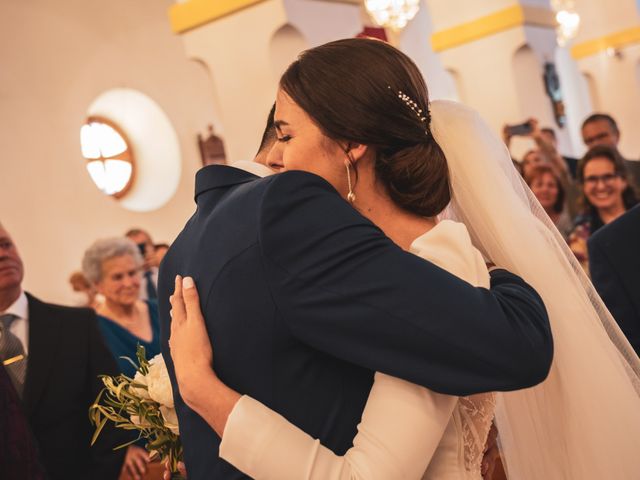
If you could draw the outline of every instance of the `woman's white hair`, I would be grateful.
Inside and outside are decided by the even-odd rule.
[[[91,283],[96,284],[102,280],[103,268],[103,263],[110,259],[122,256],[129,255],[133,258],[137,266],[142,266],[143,259],[137,246],[131,239],[120,237],[101,239],[96,241],[85,251],[82,262],[82,270],[85,276]]]

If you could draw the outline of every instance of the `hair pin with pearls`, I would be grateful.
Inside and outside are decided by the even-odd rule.
[[[426,125],[427,123],[427,117],[423,115],[423,111],[416,102],[407,95],[400,90],[397,92],[397,97],[405,103],[416,115],[420,121]],[[425,129],[425,133],[429,134],[428,128]],[[391,90],[391,86],[388,86],[388,89]]]

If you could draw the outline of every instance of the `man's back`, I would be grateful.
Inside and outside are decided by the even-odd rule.
[[[597,231],[589,240],[590,269],[593,283],[603,300],[637,353],[640,354],[640,206],[636,206],[614,221]]]
[[[159,286],[163,301],[173,289],[173,279],[176,274],[188,274],[194,277],[201,295],[201,304],[214,350],[216,372],[222,380],[232,388],[256,398],[277,411],[340,454],[349,448],[373,380],[372,372],[337,359],[309,347],[293,336],[281,319],[272,298],[261,264],[262,260],[258,238],[258,213],[255,208],[269,181],[265,179],[202,192],[197,199],[198,209],[173,244],[163,261]],[[218,457],[219,436],[178,398],[176,402],[190,479],[211,478],[248,478]],[[168,302],[161,301],[160,307],[163,324],[163,344],[167,355],[166,342]],[[229,230],[218,230],[218,225],[229,225]]]

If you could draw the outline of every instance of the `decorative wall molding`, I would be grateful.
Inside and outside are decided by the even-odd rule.
[[[171,6],[168,13],[172,31],[179,34],[200,26],[254,5],[267,0],[189,0],[182,3],[177,3]]]
[[[572,57],[577,60],[606,51],[611,48],[616,49],[620,49],[636,43],[640,43],[640,27],[633,27],[628,29],[591,40],[577,44],[571,48]]]
[[[432,47],[435,52],[439,52],[459,46],[509,29],[527,25],[548,28],[555,28],[556,24],[553,11],[543,8],[514,5],[468,22],[463,23],[434,33],[431,38]]]

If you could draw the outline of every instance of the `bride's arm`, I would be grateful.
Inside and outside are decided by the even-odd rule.
[[[458,398],[437,394],[403,380],[377,373],[353,445],[343,456],[337,455],[283,417],[259,402],[247,396],[242,397],[229,416],[220,447],[220,456],[256,480],[290,480],[421,479],[443,434]]]
[[[212,351],[206,334],[196,288],[184,288],[178,280],[172,300],[172,329],[170,343],[180,393],[187,404],[202,417],[222,437],[220,456],[248,475],[259,480],[298,480],[387,479],[391,478],[420,479],[424,472],[442,436],[457,401],[457,397],[438,394],[405,381],[377,373],[353,445],[344,456],[337,455],[281,416],[261,403],[247,396],[242,396],[222,383],[211,369]]]

